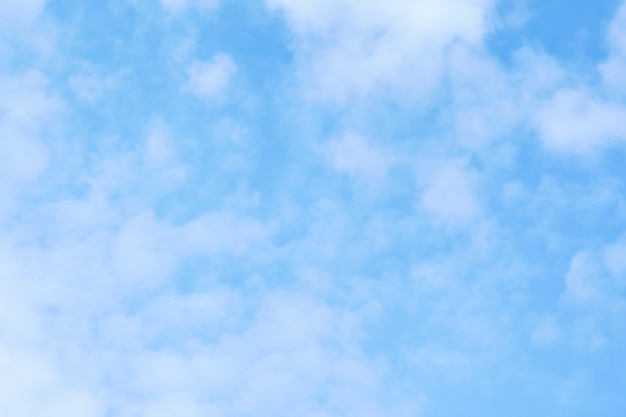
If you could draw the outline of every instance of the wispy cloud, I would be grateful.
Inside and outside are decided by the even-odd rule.
[[[219,99],[226,91],[237,68],[231,58],[224,54],[218,54],[209,61],[196,61],[191,64],[188,69],[188,80],[187,89],[193,94],[201,98],[214,99]]]
[[[568,52],[570,45],[540,18],[556,12],[528,2],[518,8],[490,0],[395,1],[263,1],[136,0],[84,4],[37,1],[0,1],[0,370],[0,411],[8,417],[52,415],[91,417],[181,416],[340,416],[391,417],[482,415],[624,415],[626,247],[623,162],[626,112],[623,80],[625,3],[611,11],[580,4],[590,34],[606,42],[578,61]]]

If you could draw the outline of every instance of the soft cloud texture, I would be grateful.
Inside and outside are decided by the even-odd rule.
[[[46,4],[46,0],[4,0],[0,5],[0,26],[9,27],[13,25],[31,23],[41,14]]]
[[[432,417],[526,415],[621,417],[624,413],[626,309],[626,205],[623,160],[626,115],[622,81],[625,6],[577,5],[590,37],[606,43],[591,42],[574,57],[568,40],[579,36],[566,24],[573,11],[560,3],[515,5],[492,1],[312,1],[268,0],[251,4],[232,1],[134,1],[80,3],[4,1],[0,5],[0,371],[0,408],[7,417],[54,415],[98,417],[181,416]]]
[[[186,88],[193,94],[199,97],[207,99],[218,99],[222,97],[230,83],[232,77],[236,71],[236,67],[231,58],[224,54],[218,54],[209,61],[197,61],[192,63],[188,69],[188,74],[189,80]]]
[[[218,0],[160,0],[161,4],[165,9],[171,13],[180,13],[186,11],[190,9],[209,10],[216,8],[220,1]]]
[[[373,147],[363,138],[357,134],[349,133],[342,137],[333,141],[328,144],[328,155],[332,165],[337,170],[356,176],[362,176],[374,179],[380,179],[386,175],[393,162],[393,156],[386,153]]]
[[[480,210],[473,184],[475,174],[465,166],[466,164],[462,161],[451,160],[442,162],[434,169],[420,198],[420,208],[436,222],[451,225],[466,225],[477,217]]]
[[[585,153],[599,148],[626,141],[626,128],[623,122],[626,118],[626,108],[621,105],[592,97],[586,91],[564,90],[557,93],[545,106],[538,108],[535,117],[537,126],[542,139],[547,147],[553,150],[580,153]]]
[[[295,50],[301,61],[301,78],[306,93],[313,98],[340,102],[369,95],[401,95],[407,93],[424,99],[423,95],[431,93],[444,74],[446,49],[454,43],[478,44],[487,32],[487,18],[492,4],[489,0],[463,1],[447,1],[434,4],[425,1],[405,2],[400,0],[383,3],[372,1],[359,2],[347,1],[311,1],[267,0],[268,7],[283,14],[296,35]]]
[[[608,30],[608,41],[610,49],[610,54],[607,61],[603,62],[600,66],[601,72],[610,88],[616,89],[623,93],[626,89],[626,83],[621,75],[626,69],[626,4],[622,4],[618,10],[615,17],[610,24]]]

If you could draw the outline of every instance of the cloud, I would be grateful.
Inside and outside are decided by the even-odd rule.
[[[50,414],[72,417],[94,417],[98,416],[96,399],[86,389],[77,387],[71,388],[63,379],[62,374],[49,359],[41,355],[25,353],[23,349],[11,350],[0,344],[0,368],[12,376],[10,382],[5,379],[1,385],[0,404],[6,416],[15,417],[32,417]]]
[[[596,282],[599,278],[597,269],[590,258],[590,254],[582,252],[575,255],[571,262],[570,267],[565,278],[566,285],[565,298],[573,302],[583,303],[591,300],[599,296]]]
[[[128,219],[122,226],[112,242],[111,255],[112,271],[118,279],[119,284],[124,286],[133,291],[158,286],[172,273],[181,254],[174,250],[170,245],[175,237],[176,230],[168,225],[155,219],[152,213],[145,212]]]
[[[242,300],[248,311],[243,315],[233,312],[229,294],[242,294],[238,289],[208,295],[189,306],[192,297],[165,297],[136,312],[146,327],[154,329],[162,338],[157,343],[168,342],[163,348],[144,349],[127,351],[128,347],[137,346],[137,339],[145,333],[121,332],[119,326],[106,333],[115,340],[116,336],[128,334],[132,340],[118,345],[120,350],[108,350],[107,354],[116,363],[119,374],[100,361],[96,361],[101,377],[111,381],[109,396],[123,400],[124,407],[115,415],[124,416],[151,412],[161,407],[179,406],[178,415],[192,417],[200,412],[211,415],[282,415],[288,410],[298,410],[300,415],[309,416],[337,413],[371,416],[402,415],[394,411],[400,404],[385,410],[374,400],[388,392],[383,383],[385,375],[383,365],[368,360],[353,343],[355,330],[349,312],[326,305],[323,301],[302,293],[272,292],[261,298],[257,308],[251,299]],[[206,297],[219,305],[218,310],[205,306]],[[168,318],[170,312],[184,321]],[[95,351],[101,359],[106,351]],[[106,346],[101,339],[98,349]],[[232,325],[225,325],[224,320],[232,321]],[[196,331],[185,333],[191,326]],[[179,308],[186,312],[182,318]]]
[[[446,39],[458,36],[470,39],[479,39],[483,34],[485,14],[490,3],[483,0],[462,1],[454,0],[445,1],[431,7],[426,1],[420,1],[409,4],[398,0],[393,0],[385,5],[369,0],[359,4],[346,0],[335,1],[329,0],[318,1],[278,0],[267,0],[267,7],[284,13],[295,33],[329,35],[330,29],[338,29],[346,23],[350,26],[347,30],[359,29],[366,32],[374,28],[403,31],[413,35],[415,39],[437,38]],[[395,22],[398,28],[389,28],[391,22]]]
[[[16,24],[21,25],[31,23],[42,13],[46,4],[47,0],[3,0],[0,4],[0,30],[16,25]]]
[[[100,99],[108,92],[117,88],[120,84],[124,73],[122,72],[116,74],[107,76],[102,76],[95,74],[78,74],[71,76],[68,82],[69,85],[79,99],[88,102],[92,103]]]
[[[626,92],[626,82],[623,75],[626,70],[626,2],[623,2],[617,11],[613,19],[608,26],[607,36],[610,52],[608,59],[601,63],[599,66],[600,71],[609,88],[622,93]]]
[[[604,251],[608,256],[603,260],[597,251],[582,251],[575,254],[571,261],[568,272],[565,277],[565,287],[564,300],[577,304],[584,305],[588,305],[600,302],[608,302],[613,296],[611,289],[614,287],[614,278],[607,274],[607,266],[614,270],[620,267],[615,264],[611,255],[616,250],[617,246],[611,246]]]
[[[230,56],[221,53],[216,55],[209,61],[196,61],[191,64],[187,70],[188,80],[186,87],[188,91],[197,96],[204,99],[218,100],[222,98],[230,84],[232,78],[238,69],[230,57]]]
[[[174,147],[171,141],[169,129],[167,125],[160,119],[156,119],[151,123],[146,141],[145,148],[145,157],[148,165],[162,165],[171,162],[175,156],[175,152]]]
[[[558,341],[560,334],[560,328],[557,319],[552,315],[548,314],[540,318],[533,328],[531,335],[531,340],[534,346],[545,348],[552,346]]]
[[[476,356],[463,352],[457,352],[441,346],[429,346],[421,348],[409,354],[409,359],[412,365],[417,367],[420,373],[425,373],[434,371],[449,381],[456,383],[470,378],[475,371],[478,362]]]
[[[626,242],[617,242],[611,245],[610,245],[604,249],[604,261],[608,269],[614,276],[618,276],[625,275],[626,279]]]
[[[355,176],[360,176],[371,179],[378,180],[383,179],[395,160],[393,156],[381,150],[377,149],[367,142],[367,140],[358,134],[348,133],[332,141],[327,146],[327,151],[328,157],[333,167],[337,170]]]
[[[450,117],[454,127],[455,140],[466,149],[476,151],[507,141],[516,129],[526,125],[541,98],[550,93],[564,81],[564,70],[554,58],[528,47],[524,47],[514,52],[511,66],[507,67],[497,58],[478,48],[456,45],[449,51],[449,92],[452,102],[441,109],[444,114],[450,111]],[[508,141],[508,145],[514,145]]]
[[[578,80],[569,80],[568,85],[560,88],[547,100],[539,101],[532,115],[531,124],[537,131],[542,142],[551,151],[572,153],[586,155],[619,145],[626,140],[626,129],[621,121],[626,117],[626,108],[620,97],[625,87],[621,75],[626,67],[626,29],[626,3],[623,3],[617,10],[606,31],[606,37],[609,48],[609,57],[587,74],[587,78],[600,76],[604,84],[596,85]]]
[[[0,84],[4,86],[0,93],[0,150],[0,187],[33,181],[41,175],[48,165],[49,155],[48,147],[41,140],[40,136],[46,128],[62,110],[62,104],[60,100],[48,92],[47,80],[39,73],[35,71],[29,71],[18,75],[8,76],[0,76]]]
[[[26,63],[22,59],[27,56],[26,62],[34,58],[43,62],[49,62],[54,59],[54,52],[56,52],[56,43],[58,39],[58,30],[48,18],[49,1],[45,0],[2,0],[0,4],[0,74],[7,70],[10,72],[13,68],[21,70],[28,69],[34,70],[38,67],[32,68],[28,65],[20,65],[13,67],[14,62]]]
[[[513,87],[508,73],[502,68],[496,60],[477,54],[473,51],[465,48],[457,47],[451,55],[450,64],[450,73],[453,86],[451,93],[455,101],[451,108],[456,134],[460,143],[473,149],[478,149],[487,145],[504,135],[525,116],[519,102],[514,103],[514,98],[517,92]]]
[[[584,154],[615,144],[626,141],[626,127],[623,122],[626,118],[626,108],[616,103],[594,97],[592,93],[582,90],[570,89],[560,91],[546,103],[538,108],[534,115],[534,123],[543,142],[548,149],[556,151]]]
[[[623,59],[622,7],[608,29],[610,52],[606,62],[575,70],[562,54],[541,52],[541,35],[522,23],[501,33],[500,5],[490,0],[401,1],[267,0],[255,6],[228,5],[216,20],[204,12],[219,7],[218,1],[160,0],[141,13],[121,0],[86,6],[75,14],[55,4],[4,2],[0,11],[23,7],[26,24],[6,35],[8,52],[0,65],[0,239],[0,366],[16,376],[0,388],[0,407],[8,417],[54,414],[87,417],[198,416],[409,417],[420,415],[498,414],[499,398],[522,397],[525,415],[564,414],[545,393],[554,382],[580,375],[579,402],[600,415],[623,409],[623,374],[626,253],[621,225],[626,215],[619,153],[586,160],[556,157],[554,151],[590,155],[622,144],[624,108],[617,65],[611,79],[602,64]],[[18,40],[28,27],[41,34],[44,27],[56,27],[68,45],[47,61]],[[111,100],[101,100],[116,84],[121,62],[130,74]],[[113,56],[102,54],[110,44],[129,44]],[[240,70],[256,82],[234,85]],[[608,405],[591,408],[591,397]]]
[[[454,42],[479,44],[487,29],[487,18],[492,2],[488,0],[475,0],[467,1],[449,0],[437,2],[392,0],[384,3],[370,0],[358,2],[348,0],[327,1],[266,0],[267,7],[283,15],[296,36],[294,47],[299,60],[302,87],[308,96],[317,100],[343,103],[353,98],[407,94],[422,98],[436,87],[444,71],[445,48]]]
[[[184,12],[190,9],[209,10],[215,9],[219,5],[221,0],[160,0],[162,7],[166,9],[169,12],[175,14],[179,13]]]
[[[439,163],[426,181],[426,185],[421,194],[419,201],[419,207],[436,223],[449,226],[466,226],[480,214],[480,206],[475,189],[476,174],[466,166],[466,162],[459,160],[450,160]]]
[[[219,211],[201,215],[189,222],[181,229],[182,245],[192,251],[207,254],[229,252],[240,255],[245,254],[255,243],[271,236],[271,228],[255,218],[244,217],[230,211]]]

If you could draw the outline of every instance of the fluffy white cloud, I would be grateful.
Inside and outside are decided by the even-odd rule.
[[[604,296],[603,290],[605,277],[602,272],[593,254],[586,252],[579,252],[573,258],[565,278],[566,287],[564,296],[565,300],[577,303],[585,303],[596,300]]]
[[[38,17],[44,9],[47,0],[2,0],[0,3],[0,30],[18,24],[30,23]]]
[[[625,252],[623,241],[618,241],[600,248],[580,251],[573,256],[564,280],[565,287],[560,304],[554,315],[549,315],[550,319],[549,323],[541,323],[537,329],[539,336],[547,336],[547,341],[540,337],[540,342],[548,342],[552,344],[556,338],[565,340],[574,348],[585,351],[596,351],[607,347],[611,342],[611,332],[623,332],[620,320],[624,313],[624,301],[623,290],[626,286],[625,271],[626,265],[623,261]],[[585,314],[571,315],[572,307]]]
[[[16,186],[31,182],[40,177],[47,167],[50,155],[48,147],[40,137],[62,111],[62,104],[60,100],[48,92],[47,80],[40,74],[34,71],[29,71],[18,75],[0,77],[0,130],[0,215],[11,207],[15,196],[20,190]]]
[[[610,146],[626,142],[626,127],[623,122],[626,118],[626,107],[620,97],[626,89],[626,84],[622,75],[626,69],[626,1],[618,9],[613,19],[608,26],[606,35],[609,47],[609,57],[599,65],[598,70],[605,84],[600,86],[577,82],[570,82],[568,87],[558,89],[549,99],[539,103],[533,113],[531,123],[537,130],[540,138],[548,149],[560,152],[569,152],[584,154],[604,149]]]
[[[514,54],[512,67],[507,68],[499,60],[480,49],[458,46],[450,49],[449,66],[450,95],[453,100],[449,109],[458,141],[463,147],[474,151],[485,148],[510,136],[516,127],[526,123],[532,114],[540,98],[550,92],[561,83],[564,77],[564,72],[559,63],[549,56],[526,47],[521,49]]]
[[[22,347],[15,350],[7,349],[0,341],[0,368],[5,376],[10,374],[11,378],[3,378],[0,384],[0,405],[6,417],[32,417],[46,415],[62,415],[70,417],[95,417],[99,416],[96,400],[93,395],[83,388],[73,387],[64,380],[62,372],[54,366],[54,362],[42,355],[26,353]]]
[[[413,41],[424,42],[433,39],[448,40],[457,36],[470,40],[479,40],[483,34],[485,24],[484,17],[492,3],[484,0],[461,1],[457,0],[448,0],[434,4],[424,0],[420,0],[409,3],[399,0],[394,0],[384,3],[368,0],[361,2],[350,0],[324,0],[320,1],[280,0],[266,0],[269,9],[279,10],[284,13],[294,31],[301,34],[313,34],[321,36],[339,36],[343,33],[331,33],[335,30],[346,31],[349,36],[354,29],[360,32],[351,34],[363,34],[374,29],[385,31],[400,31],[410,35]],[[396,27],[391,27],[394,22]]]
[[[78,123],[49,136],[62,106],[50,93],[45,78],[33,71],[1,78],[0,105],[0,201],[12,194],[15,211],[0,211],[0,367],[16,377],[0,385],[0,409],[9,417],[48,415],[100,417],[202,416],[415,417],[432,389],[433,414],[441,414],[440,393],[454,384],[467,402],[466,388],[507,395],[512,384],[536,376],[517,366],[517,359],[540,354],[525,344],[562,349],[572,340],[587,349],[619,345],[626,284],[626,249],[622,241],[575,254],[566,274],[554,276],[552,268],[580,245],[599,241],[608,227],[595,227],[605,208],[623,215],[620,178],[595,178],[591,188],[545,164],[551,156],[524,144],[530,120],[549,149],[584,153],[620,142],[622,109],[618,95],[592,85],[568,84],[566,66],[525,47],[504,64],[483,45],[493,1],[265,0],[267,7],[284,16],[294,36],[296,71],[309,97],[354,105],[344,109],[311,106],[283,95],[293,84],[282,56],[262,55],[286,71],[250,68],[277,90],[256,89],[224,112],[203,105],[227,97],[238,68],[229,55],[219,53],[203,62],[195,53],[208,33],[190,12],[216,8],[218,0],[159,0],[175,18],[154,22],[149,12],[138,29],[124,2],[111,2],[115,9],[98,24],[129,18],[123,26],[138,36],[132,46],[160,61],[150,69],[155,81],[171,77],[172,63],[180,68],[182,96],[168,95],[166,107],[149,83],[128,84],[133,100],[144,100],[137,113],[108,107],[77,106]],[[98,57],[99,69],[69,79],[70,93],[82,100],[95,100],[114,85]],[[67,67],[84,58],[82,46],[54,62],[52,87],[65,92]],[[347,133],[324,142],[312,155],[305,138],[337,126]],[[624,55],[619,16],[611,28],[611,59]],[[284,41],[283,27],[272,24],[262,27],[259,43]],[[23,21],[35,20],[43,8],[5,1],[0,9],[25,7]],[[197,37],[174,54],[154,54],[154,40],[170,46]],[[414,101],[406,106],[398,98],[434,100],[438,105],[425,117]],[[354,191],[362,185],[385,184],[374,201]],[[247,52],[240,42],[219,38],[220,47],[238,56]],[[100,116],[123,118],[123,123],[97,127]],[[543,280],[551,290],[563,283],[564,294],[557,302]],[[134,74],[143,74],[144,66],[125,59]],[[356,183],[350,193],[333,181]],[[53,8],[42,22],[50,23],[57,10]],[[166,39],[152,31],[167,27]],[[207,101],[188,102],[189,93]],[[184,111],[166,111],[186,103]]]
[[[129,290],[135,291],[158,286],[169,276],[174,269],[181,254],[170,245],[176,237],[176,230],[167,224],[156,219],[152,213],[144,212],[130,218],[124,223],[112,242],[111,253],[111,264],[113,272],[118,279],[118,285]]]
[[[382,94],[408,94],[421,97],[435,87],[441,77],[445,63],[445,47],[455,42],[478,44],[487,30],[486,19],[492,4],[492,0],[447,0],[434,3],[426,0],[411,1],[395,0],[384,2],[372,0],[361,1],[347,0],[331,1],[265,0],[268,8],[283,13],[296,37],[295,49],[300,58],[302,86],[310,97],[342,103],[351,98]]]
[[[475,188],[476,175],[471,169],[467,167],[465,162],[460,160],[441,161],[429,175],[419,201],[419,207],[437,223],[453,226],[467,225],[479,215],[480,207]]]
[[[622,92],[626,92],[626,81],[623,75],[626,71],[626,2],[623,2],[617,11],[609,27],[607,35],[610,48],[610,54],[607,60],[600,65],[600,70],[609,87]]]
[[[187,71],[188,77],[187,90],[199,97],[206,99],[220,99],[226,91],[230,84],[231,79],[238,69],[235,64],[229,56],[225,54],[218,54],[208,61],[196,61],[191,64]]]
[[[626,278],[626,242],[618,242],[614,244],[607,247],[603,252],[605,265],[606,265],[608,270],[615,276],[625,275],[624,278]]]
[[[98,332],[88,344],[83,360],[89,360],[88,370],[96,375],[89,388],[107,402],[98,404],[100,413],[121,417],[137,415],[151,415],[161,407],[179,407],[176,414],[185,417],[204,415],[234,416],[243,414],[253,416],[284,415],[297,409],[300,415],[309,416],[337,412],[341,415],[357,413],[364,416],[403,415],[393,409],[385,411],[380,404],[380,398],[388,392],[384,385],[385,371],[383,364],[366,358],[355,343],[358,326],[351,312],[329,306],[320,300],[305,294],[278,292],[243,300],[247,310],[244,315],[237,313],[240,290],[213,291],[204,295],[155,297],[147,306],[138,305],[134,312],[106,319],[104,326],[94,317]],[[124,404],[118,411],[113,406],[118,403]]]
[[[332,141],[327,146],[327,155],[332,165],[336,170],[356,176],[361,176],[370,179],[382,179],[394,162],[394,157],[387,153],[374,147],[364,138],[358,134],[348,133]]]
[[[552,150],[565,152],[586,153],[605,146],[626,141],[626,124],[622,121],[626,120],[626,108],[616,103],[595,97],[593,93],[582,90],[571,89],[560,91],[545,104],[537,109],[534,116],[534,121],[540,136],[546,147]]]
[[[175,155],[174,145],[173,144],[170,136],[170,132],[166,124],[161,119],[156,119],[151,123],[146,141],[145,148],[145,157],[148,165],[163,165],[171,162]]]

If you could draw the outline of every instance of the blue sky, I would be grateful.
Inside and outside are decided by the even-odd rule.
[[[6,417],[288,417],[623,416],[626,412],[626,169],[626,3],[614,0],[592,2],[484,0],[107,0],[96,2],[49,0],[0,0],[0,409]]]

